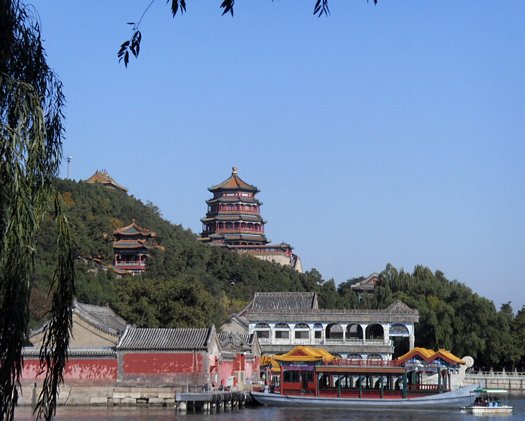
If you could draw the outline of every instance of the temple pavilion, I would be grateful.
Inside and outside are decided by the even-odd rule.
[[[101,184],[110,189],[117,190],[121,191],[126,193],[128,189],[118,183],[109,175],[108,171],[104,170],[97,170],[92,176],[85,180],[85,183],[92,184]]]
[[[214,195],[211,199],[207,200],[208,210],[206,216],[202,218],[203,228],[201,235],[201,240],[217,246],[223,246],[244,254],[249,254],[259,259],[273,261],[283,265],[288,265],[301,272],[302,268],[300,258],[293,251],[289,243],[271,244],[265,234],[264,226],[266,222],[261,216],[259,207],[263,204],[255,197],[260,191],[257,187],[246,182],[239,177],[237,168],[233,166],[231,176],[221,183],[207,189]]]
[[[122,228],[118,229],[114,231],[114,240],[113,244],[114,256],[114,269],[117,274],[130,274],[134,275],[143,273],[146,269],[148,258],[151,250],[158,247],[156,243],[157,234],[136,224],[134,219],[131,224]]]

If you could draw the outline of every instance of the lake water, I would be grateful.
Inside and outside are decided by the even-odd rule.
[[[411,410],[391,412],[384,410],[319,410],[270,407],[255,407],[209,414],[197,413],[179,414],[172,408],[122,407],[71,407],[67,408],[60,408],[55,419],[59,421],[136,421],[166,421],[170,420],[187,421],[205,420],[210,421],[314,421],[318,420],[343,421],[422,421],[456,421],[479,420],[481,417],[454,411],[445,411]],[[509,416],[482,416],[483,421],[500,420],[512,421],[525,420],[525,396],[516,396],[509,399],[514,408],[513,414]],[[28,421],[33,419],[29,408],[19,408],[15,419],[19,421]]]

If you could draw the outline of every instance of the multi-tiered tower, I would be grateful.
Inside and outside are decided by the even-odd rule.
[[[243,181],[238,175],[237,169],[233,167],[231,176],[223,182],[207,189],[214,194],[212,199],[207,200],[208,210],[206,217],[201,219],[203,226],[202,239],[217,244],[230,246],[249,245],[265,245],[269,242],[264,233],[264,221],[260,214],[260,208],[262,204],[255,196],[259,192],[258,188]]]
[[[122,228],[114,230],[114,240],[113,244],[114,256],[114,269],[117,274],[122,274],[126,273],[134,275],[143,273],[147,267],[147,261],[152,250],[158,247],[156,242],[157,234],[136,224],[134,219],[131,224]]]
[[[208,189],[213,195],[212,199],[207,200],[208,210],[206,217],[201,219],[203,226],[203,230],[201,234],[201,239],[214,245],[223,246],[235,250],[240,253],[249,254],[257,258],[264,260],[274,261],[283,265],[288,265],[302,272],[300,258],[292,252],[292,248],[288,243],[270,244],[264,232],[265,222],[260,214],[260,207],[262,203],[256,198],[256,194],[260,191],[257,187],[247,183],[238,176],[237,168],[233,166],[231,176],[221,183]]]

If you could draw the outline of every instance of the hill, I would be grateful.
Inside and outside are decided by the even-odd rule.
[[[283,266],[201,243],[191,231],[170,223],[161,217],[159,209],[151,203],[145,204],[121,191],[110,190],[100,185],[57,179],[58,190],[62,193],[74,237],[77,260],[77,298],[81,301],[94,304],[111,304],[123,317],[140,326],[206,326],[212,323],[219,323],[232,312],[238,310],[249,301],[255,291],[309,291],[318,290],[322,280],[317,272],[302,274]],[[162,249],[155,251],[146,275],[117,279],[105,266],[110,265],[113,257],[112,247],[113,231],[117,228],[130,224],[133,219],[140,225],[157,232]],[[51,283],[53,271],[53,255],[49,245],[53,243],[53,231],[50,223],[45,223],[41,231],[38,253],[36,288],[32,302],[33,317],[38,320],[43,316],[45,305],[44,293]]]
[[[511,368],[523,366],[525,353],[525,309],[513,314],[510,303],[497,310],[491,301],[476,294],[464,284],[449,280],[441,273],[418,265],[411,274],[387,265],[373,294],[358,298],[350,286],[363,278],[351,279],[337,286],[333,280],[326,281],[316,269],[303,274],[283,266],[201,243],[191,231],[162,219],[158,208],[149,202],[145,204],[121,191],[109,190],[102,186],[57,179],[58,190],[62,193],[75,241],[77,297],[79,301],[94,304],[108,304],[127,320],[139,326],[160,327],[203,327],[214,323],[219,326],[230,314],[241,309],[257,291],[314,291],[318,293],[320,306],[326,308],[384,308],[398,298],[419,311],[421,316],[416,329],[416,345],[434,349],[447,348],[459,355],[472,355],[479,365]],[[145,275],[118,279],[106,268],[112,261],[112,234],[115,229],[129,224],[134,218],[139,225],[157,232],[163,249],[154,252]],[[33,325],[43,318],[49,305],[47,295],[53,273],[53,230],[50,222],[43,225],[39,239],[37,271],[31,302]]]

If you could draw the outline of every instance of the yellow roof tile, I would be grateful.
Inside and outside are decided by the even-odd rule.
[[[289,362],[326,362],[331,361],[335,359],[335,357],[323,348],[318,348],[307,346],[297,346],[287,353],[282,355],[275,356],[274,359],[278,361]]]

